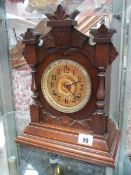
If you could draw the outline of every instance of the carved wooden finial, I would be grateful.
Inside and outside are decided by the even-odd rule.
[[[48,17],[49,21],[47,23],[48,26],[53,26],[51,27],[58,26],[72,26],[77,25],[77,22],[74,20],[77,15],[80,13],[78,12],[80,11],[76,10],[72,13],[71,14],[67,14],[64,7],[62,5],[58,5],[56,11],[55,10],[54,14],[47,13],[46,16]]]
[[[75,19],[76,17],[80,12],[81,11],[78,11],[77,9],[73,11],[70,16],[72,18],[70,19]]]
[[[23,36],[23,34],[21,35],[23,38],[23,44],[29,43],[32,44],[38,42],[38,40],[40,36],[40,34],[36,32],[34,32],[34,29],[30,28],[29,27]]]
[[[47,13],[46,16],[47,16],[49,20],[63,20],[71,18],[70,17],[70,15],[66,14],[65,9],[64,10],[63,6],[59,5],[58,4],[57,9],[54,13],[54,14]]]
[[[103,59],[101,59],[101,54],[96,54],[95,57],[95,66],[98,67],[106,67],[110,64],[111,64],[118,54],[118,53],[113,45],[111,41],[113,34],[117,32],[116,31],[115,29],[109,29],[103,24],[99,27],[101,28],[96,29],[92,29],[90,32],[94,37],[93,41],[96,43],[96,53],[98,49],[99,51],[99,47],[103,48],[103,43],[105,47],[103,49],[103,53],[107,53],[105,54],[103,54]],[[101,62],[98,61],[101,60]]]
[[[99,27],[101,28],[96,29],[92,29],[90,32],[94,37],[93,41],[97,43],[106,43],[111,42],[112,35],[117,32],[116,31],[115,29],[109,29],[103,24]]]

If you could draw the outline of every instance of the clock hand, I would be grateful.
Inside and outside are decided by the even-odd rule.
[[[66,86],[64,87],[73,95],[74,99],[79,99],[79,96],[78,95],[76,96],[71,92],[70,87]]]
[[[70,84],[67,84],[67,86],[69,86],[79,83],[81,81],[76,81],[78,82],[74,82]]]
[[[71,94],[72,94],[75,99],[77,97],[72,93],[70,89],[68,89]]]
[[[65,83],[64,86],[65,90],[66,88],[75,98],[75,95],[71,92],[70,87],[70,85]]]

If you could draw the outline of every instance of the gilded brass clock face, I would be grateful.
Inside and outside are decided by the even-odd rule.
[[[87,103],[89,100],[91,93],[91,83],[90,78],[85,68],[76,62],[71,60],[67,60],[63,59],[64,60],[59,60],[55,61],[48,65],[44,72],[42,76],[41,83],[42,92],[47,102],[55,109],[61,112],[68,113],[72,113],[78,111],[84,107]]]

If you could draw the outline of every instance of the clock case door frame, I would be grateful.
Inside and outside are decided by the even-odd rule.
[[[76,11],[69,15],[65,13],[65,9],[59,4],[54,14],[47,14],[48,20],[46,25],[53,29],[43,37],[41,33],[37,33],[32,29],[27,29],[27,31],[23,37],[23,43],[25,46],[23,54],[27,62],[32,67],[32,84],[31,88],[33,93],[32,97],[34,101],[30,107],[31,121],[24,131],[24,135],[16,137],[16,142],[20,144],[24,144],[56,153],[99,165],[115,167],[115,163],[119,141],[119,131],[113,121],[104,113],[105,101],[105,79],[107,66],[112,63],[118,54],[111,41],[112,36],[116,31],[113,29],[109,29],[103,24],[97,29],[93,29],[89,32],[94,37],[93,41],[95,45],[90,45],[90,38],[78,31],[75,27],[78,23],[74,20],[78,12]],[[61,58],[70,58],[84,66],[85,68],[90,67],[90,75],[92,82],[92,94],[88,104],[81,110],[73,114],[63,114],[58,112],[48,105],[43,96],[41,89],[41,79],[42,73],[48,64],[55,60]],[[89,134],[93,135],[93,143],[91,146],[87,145],[78,144],[78,137],[80,133]],[[43,115],[45,111],[47,115]],[[75,54],[77,59],[75,60]]]

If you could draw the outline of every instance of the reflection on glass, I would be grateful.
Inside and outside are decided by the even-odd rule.
[[[47,152],[44,152],[44,156],[45,160],[43,163],[44,163],[44,167],[46,170],[46,175],[93,175],[104,175],[105,171],[104,167],[99,166],[88,163],[83,162],[78,160],[73,159],[58,155]]]
[[[87,16],[94,15],[98,15],[111,12],[111,5],[112,1],[110,0],[47,0],[49,1],[45,0],[6,0],[6,9],[7,13],[13,14],[19,16],[26,18],[31,17],[29,18],[40,17],[47,12],[53,12],[58,4],[62,4],[70,13],[73,9],[77,9],[83,13],[87,13],[89,15]]]

